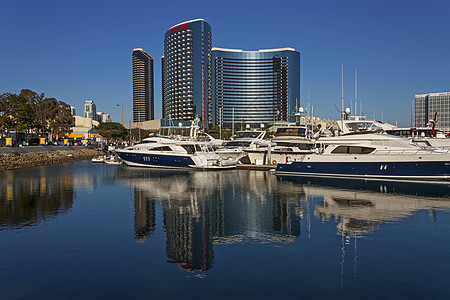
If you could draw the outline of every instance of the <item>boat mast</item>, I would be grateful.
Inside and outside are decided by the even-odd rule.
[[[341,70],[341,96],[342,94],[341,99],[341,121],[343,121],[344,115],[344,104],[343,87],[343,65],[342,63]]]
[[[355,69],[355,110],[354,112],[356,116],[357,113],[357,69]]]

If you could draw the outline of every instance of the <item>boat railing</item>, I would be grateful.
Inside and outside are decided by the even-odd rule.
[[[422,149],[417,149],[419,150],[376,150],[371,153],[374,155],[402,155],[415,155],[419,154],[426,155],[446,155],[450,154],[450,150],[439,151],[435,151],[431,150],[427,151]]]

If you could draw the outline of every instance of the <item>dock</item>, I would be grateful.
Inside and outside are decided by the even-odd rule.
[[[267,171],[275,170],[277,167],[277,165],[264,165],[246,164],[237,164],[236,166],[236,170],[237,169],[254,170]]]

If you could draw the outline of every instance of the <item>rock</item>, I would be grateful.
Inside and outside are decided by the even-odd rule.
[[[92,159],[94,157],[98,155],[98,151],[94,149],[79,149],[77,150],[64,150],[40,152],[26,153],[18,155],[14,155],[6,154],[0,155],[0,170],[8,170],[29,167],[52,164],[65,162],[72,161]]]

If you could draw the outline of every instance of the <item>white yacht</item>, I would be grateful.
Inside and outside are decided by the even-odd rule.
[[[247,156],[246,150],[252,149],[256,149],[258,146],[264,139],[266,131],[262,130],[246,130],[244,131],[238,131],[234,136],[232,140],[226,143],[221,147],[216,150],[216,153],[220,155],[224,159],[232,159],[238,161],[246,156]]]
[[[235,167],[233,161],[222,159],[219,155],[215,153],[210,143],[191,140],[177,140],[165,137],[150,137],[145,139],[141,143],[122,149],[116,149],[115,151],[120,157],[124,163],[130,166],[164,168],[186,168],[209,169],[227,169]]]
[[[278,164],[275,175],[284,175],[315,176],[330,177],[341,177],[363,179],[423,180],[450,180],[450,150],[441,150],[419,147],[413,144],[411,140],[382,133],[369,133],[367,134],[353,134],[334,137],[321,137],[316,141],[316,154],[308,154],[287,163]]]
[[[259,144],[263,147],[258,147],[244,150],[246,151],[251,163],[259,165],[264,164],[270,164],[275,165],[280,162],[287,162],[313,152],[315,147],[314,140],[312,137],[312,133],[306,125],[300,125],[294,123],[283,126],[278,126],[274,136],[270,141]]]

